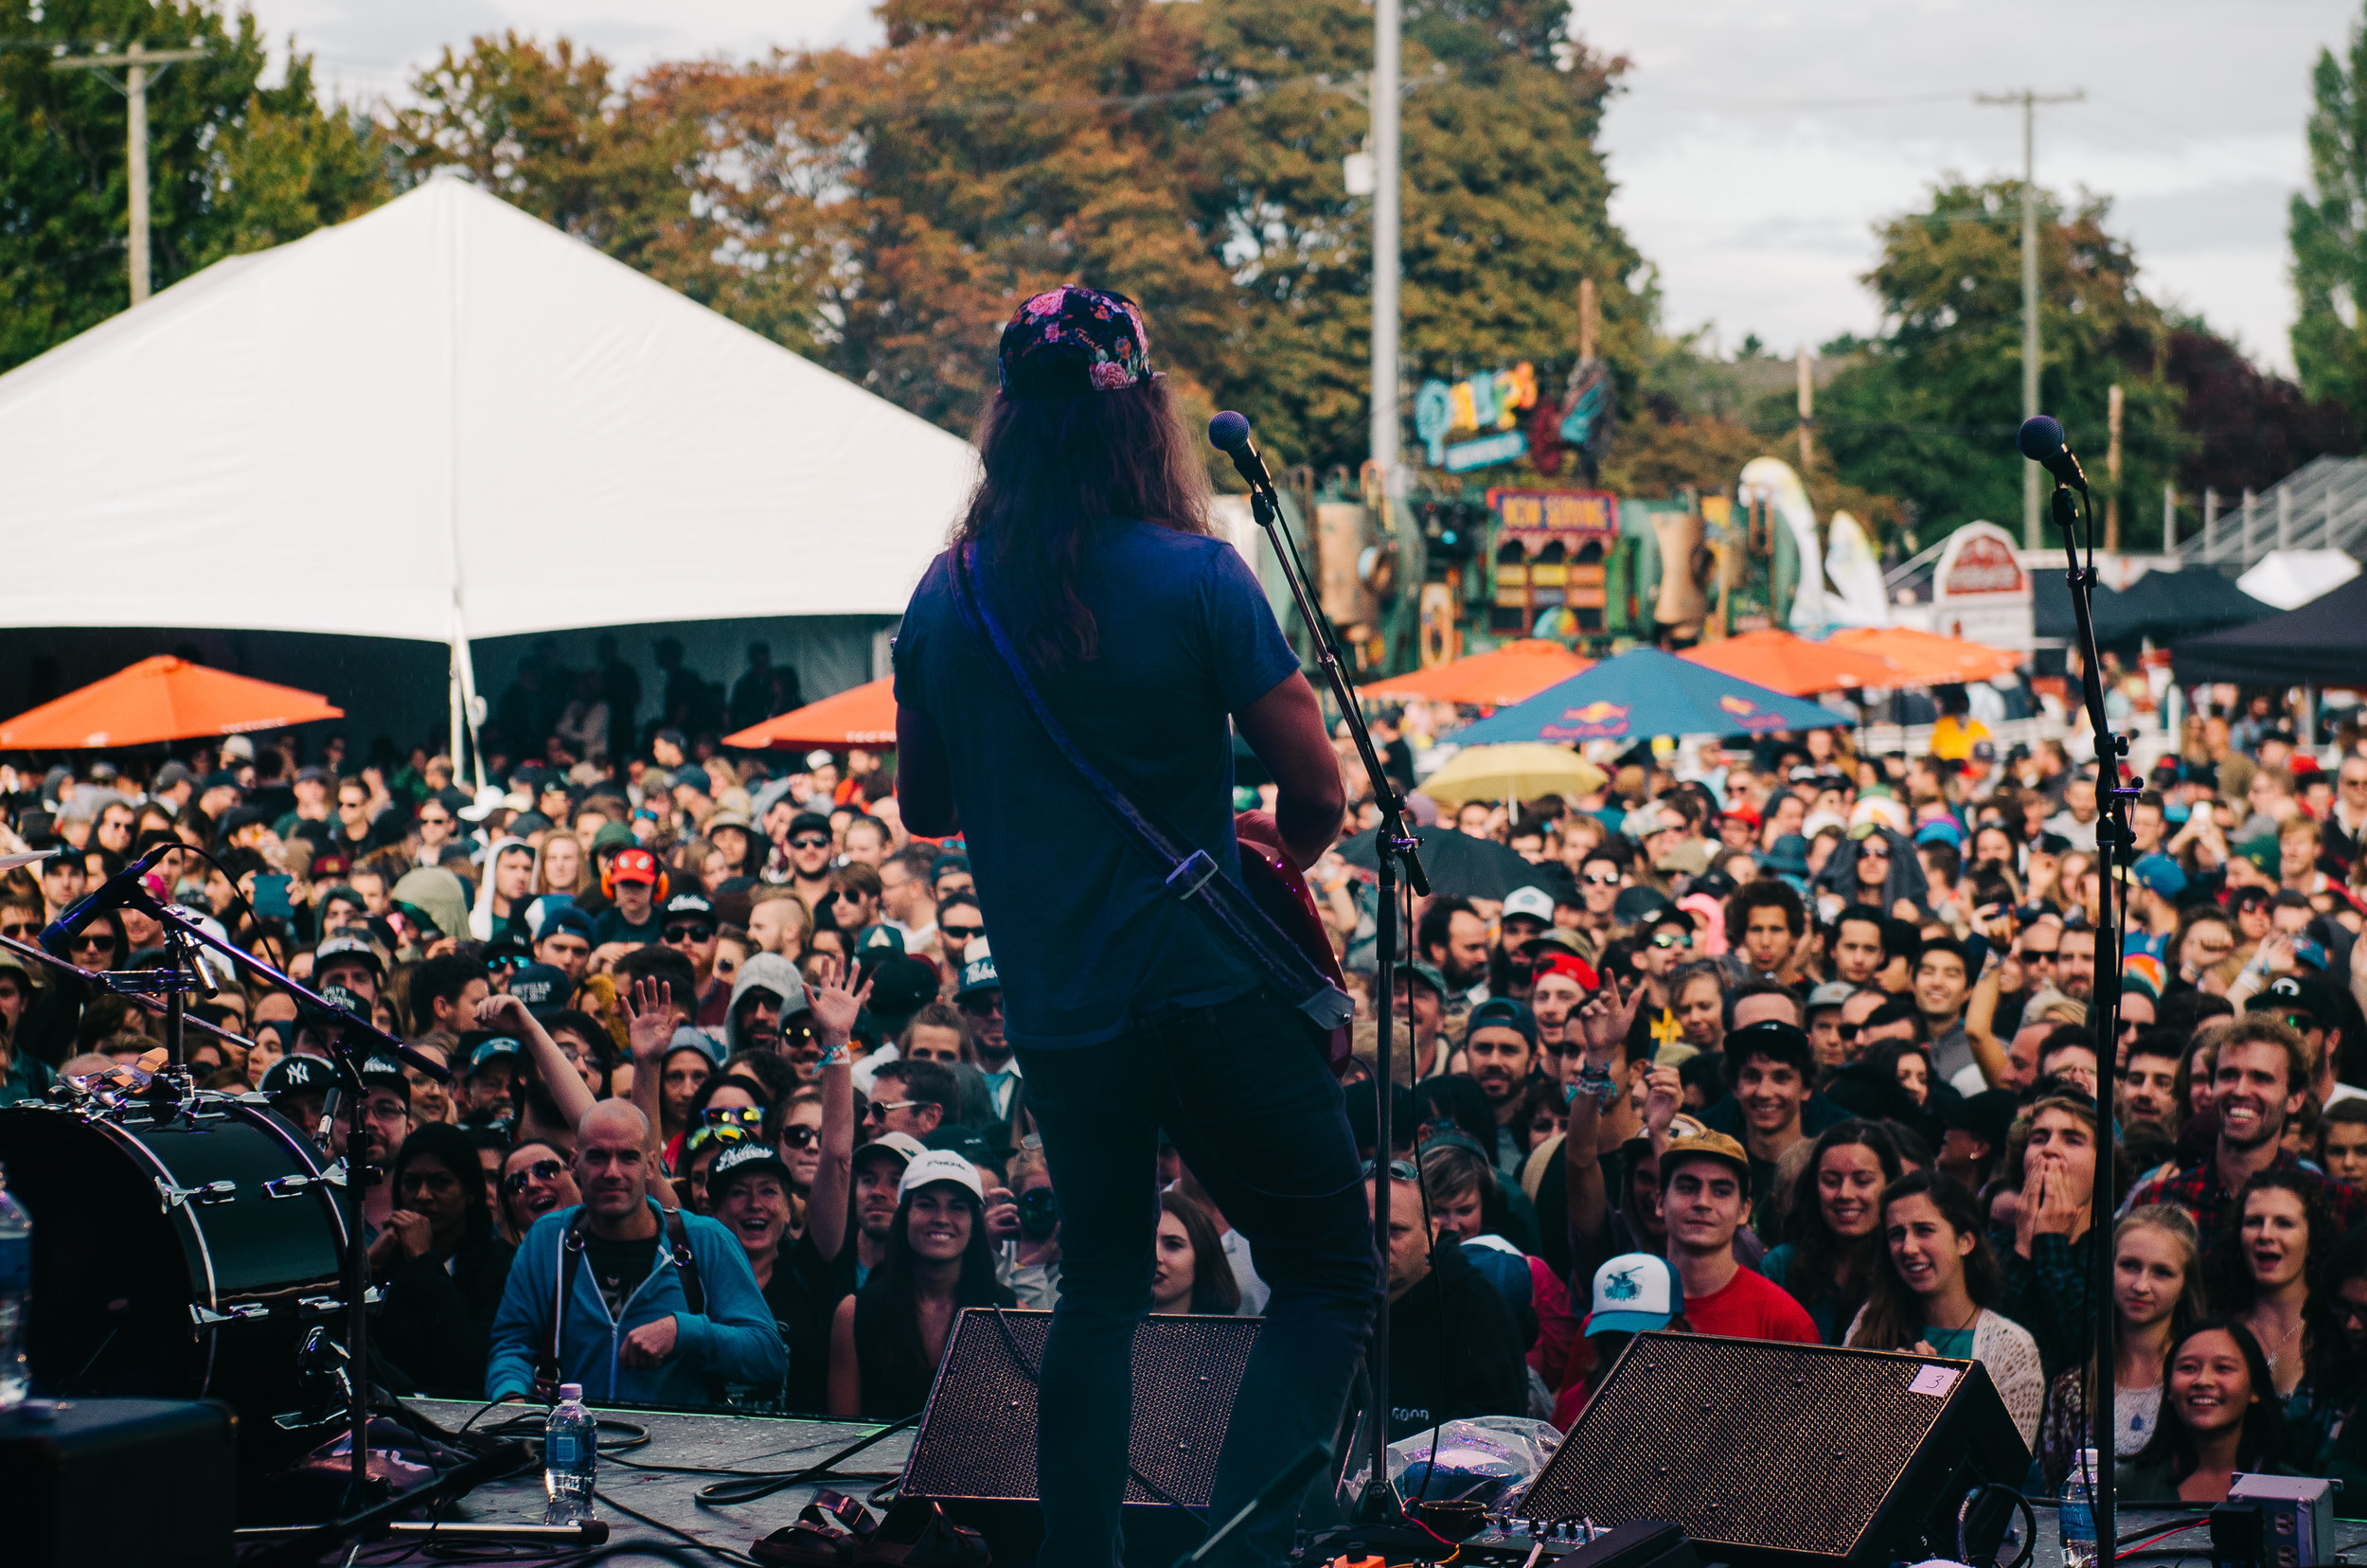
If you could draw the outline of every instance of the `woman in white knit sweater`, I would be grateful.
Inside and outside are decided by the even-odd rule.
[[[2027,1446],[2035,1442],[2046,1386],[2037,1343],[2023,1327],[1988,1308],[2002,1288],[1999,1265],[1984,1236],[1979,1207],[1972,1194],[1949,1177],[1915,1170],[1890,1185],[1882,1198],[1885,1266],[1875,1273],[1866,1303],[1851,1325],[1844,1343],[1854,1346],[1981,1362]]]

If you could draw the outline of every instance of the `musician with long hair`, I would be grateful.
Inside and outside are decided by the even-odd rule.
[[[949,550],[926,571],[903,616],[895,654],[900,812],[917,835],[963,835],[1001,981],[1006,1027],[1062,1207],[1062,1289],[1043,1359],[1039,1435],[1046,1568],[1110,1568],[1116,1558],[1130,1417],[1133,1329],[1151,1304],[1159,1138],[1163,1130],[1228,1221],[1249,1239],[1272,1292],[1217,1469],[1209,1517],[1228,1518],[1337,1423],[1376,1306],[1376,1273],[1357,1149],[1316,1025],[1278,994],[1196,903],[1186,903],[1020,694],[1022,677],[1072,744],[1132,806],[1237,881],[1232,739],[1237,726],[1278,789],[1269,832],[1297,867],[1313,864],[1341,829],[1345,789],[1314,696],[1255,575],[1232,544],[1210,534],[1206,470],[1149,359],[1148,326],[1131,300],[1069,285],[1030,297],[1003,330],[999,383],[978,432],[982,478]],[[1293,1509],[1272,1508],[1230,1542],[1224,1564],[1280,1561],[1291,1538]]]

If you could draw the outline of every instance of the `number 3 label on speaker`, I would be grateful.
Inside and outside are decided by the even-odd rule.
[[[1920,1369],[1909,1385],[1909,1390],[1918,1394],[1935,1397],[1945,1397],[1959,1380],[1961,1375],[1957,1369],[1936,1364],[1927,1364]]]

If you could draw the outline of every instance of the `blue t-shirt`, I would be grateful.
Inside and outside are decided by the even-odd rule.
[[[989,645],[967,632],[952,597],[950,561],[942,555],[925,573],[904,615],[894,652],[897,703],[927,715],[941,739],[1004,996],[1007,1040],[1031,1048],[1082,1047],[1118,1036],[1160,1011],[1214,1005],[1252,990],[1257,978],[1200,914],[1162,887],[1159,873],[1041,734]],[[1075,588],[1098,626],[1098,655],[1057,673],[1031,671],[1048,705],[1077,745],[1137,807],[1203,850],[1237,878],[1230,715],[1245,709],[1300,668],[1254,575],[1229,543],[1137,522],[1111,520],[1090,536]]]

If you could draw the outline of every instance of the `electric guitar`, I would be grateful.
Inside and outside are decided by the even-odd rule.
[[[1345,991],[1346,980],[1307,881],[1283,849],[1272,813],[1257,810],[1236,814],[1243,886],[1252,899],[1326,978]],[[1328,1031],[1325,1042],[1326,1061],[1335,1075],[1344,1072],[1352,1056],[1351,1026],[1343,1025]]]

